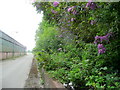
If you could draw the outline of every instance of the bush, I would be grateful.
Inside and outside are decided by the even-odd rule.
[[[67,84],[67,85],[76,88],[74,89],[87,88],[97,89],[100,88],[106,89],[113,88],[120,88],[120,69],[119,65],[120,46],[120,42],[119,38],[120,38],[119,22],[120,18],[119,19],[120,11],[120,5],[119,7],[120,2],[112,3],[107,2],[105,3],[101,2],[93,3],[87,2],[89,3],[82,2],[76,3],[78,2],[67,2],[69,3],[64,2],[58,3],[56,7],[52,2],[35,2],[33,5],[37,7],[37,12],[43,11],[44,17],[42,23],[40,24],[38,29],[36,33],[36,46],[33,51],[39,63],[39,68],[43,67],[49,72],[51,76],[57,79],[61,82]]]

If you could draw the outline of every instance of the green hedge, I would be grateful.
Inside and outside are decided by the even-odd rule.
[[[41,22],[38,29],[36,32],[36,46],[33,51],[39,63],[38,64],[40,68],[43,67],[49,72],[51,76],[57,79],[61,82],[78,90],[78,89],[83,88],[92,88],[96,89],[101,88],[105,89],[114,88],[120,88],[120,69],[119,65],[120,45],[120,39],[119,41],[120,35],[119,24],[120,16],[119,18],[120,12],[120,5],[119,7],[120,2],[104,2],[106,3],[100,2],[93,3],[89,2],[88,3],[84,2],[67,2],[69,3],[63,2],[36,2],[32,4],[36,7],[38,12],[44,11],[43,12],[44,15],[42,23]]]

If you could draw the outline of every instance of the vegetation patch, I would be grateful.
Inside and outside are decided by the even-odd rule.
[[[120,14],[120,2],[94,2],[90,1],[88,2],[34,2],[33,4],[38,12],[39,14],[42,10],[43,12],[43,20],[39,25],[39,27],[36,32],[36,46],[33,50],[33,52],[35,56],[38,61],[39,68],[43,68],[54,78],[58,80],[65,85],[65,86],[73,89],[73,88],[77,90],[83,88],[98,89],[100,88],[105,89],[116,88],[120,88],[120,65],[119,61],[120,49]]]

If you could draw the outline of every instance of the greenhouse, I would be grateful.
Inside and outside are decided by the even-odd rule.
[[[5,59],[14,57],[21,56],[26,54],[26,47],[21,44],[11,37],[3,32],[3,31],[0,30],[0,56],[1,58],[0,59]]]

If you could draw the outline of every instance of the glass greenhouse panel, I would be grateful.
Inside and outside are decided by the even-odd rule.
[[[25,46],[24,46],[15,40],[11,37],[4,33],[5,32],[0,31],[0,48],[1,46],[0,52],[22,52],[26,50]]]

